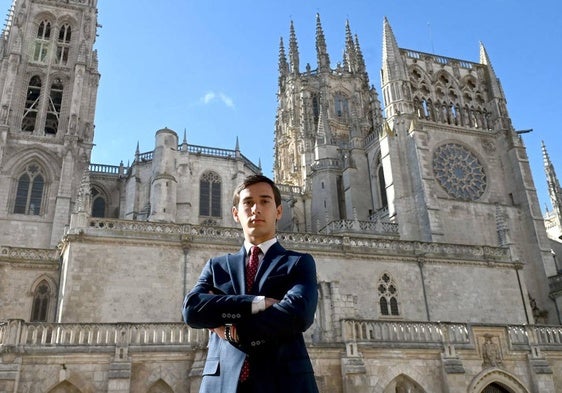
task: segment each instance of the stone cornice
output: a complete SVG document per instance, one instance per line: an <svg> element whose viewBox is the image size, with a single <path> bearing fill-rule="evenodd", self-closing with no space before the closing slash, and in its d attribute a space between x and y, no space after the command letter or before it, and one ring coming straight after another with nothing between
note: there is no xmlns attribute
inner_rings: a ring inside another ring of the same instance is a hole
<svg viewBox="0 0 562 393"><path fill-rule="evenodd" d="M25 248L18 247L0 246L0 263L5 262L23 264L30 264L34 265L46 264L52 266L58 266L59 252L57 249L47 249Z"/></svg>
<svg viewBox="0 0 562 393"><path fill-rule="evenodd" d="M352 255L359 257L378 255L390 257L409 257L414 259L422 257L427 261L450 261L460 262L464 261L484 263L502 263L513 264L509 249L500 247L406 241L365 234L353 235L329 235L310 233L283 232L278 234L279 241L287 247L306 252ZM221 227L125 220L89 218L86 228L71 228L65 238L65 243L98 238L146 242L177 242L183 246L211 244L239 247L243 240L243 234L240 228Z"/></svg>

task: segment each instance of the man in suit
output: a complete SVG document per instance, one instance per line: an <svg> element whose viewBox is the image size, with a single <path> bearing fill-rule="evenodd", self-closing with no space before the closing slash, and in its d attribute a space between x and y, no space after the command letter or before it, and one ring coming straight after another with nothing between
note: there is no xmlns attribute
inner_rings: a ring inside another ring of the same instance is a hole
<svg viewBox="0 0 562 393"><path fill-rule="evenodd" d="M318 393L311 363L304 343L303 332L311 326L317 306L317 287L315 262L311 255L284 249L276 240L276 223L282 215L281 196L275 183L263 175L248 176L236 189L233 198L232 214L236 222L240 223L244 233L244 245L237 253L211 258L206 264L195 286L187 295L184 302L183 313L185 322L193 328L206 328L211 330L206 362L204 367L200 393Z"/></svg>

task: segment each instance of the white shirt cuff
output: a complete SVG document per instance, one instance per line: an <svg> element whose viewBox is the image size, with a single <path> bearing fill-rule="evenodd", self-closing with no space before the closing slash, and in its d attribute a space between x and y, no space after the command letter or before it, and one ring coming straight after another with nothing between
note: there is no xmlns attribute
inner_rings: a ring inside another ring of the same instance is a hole
<svg viewBox="0 0 562 393"><path fill-rule="evenodd" d="M252 314L257 314L257 313L265 310L265 296L255 296L252 302L251 309Z"/></svg>

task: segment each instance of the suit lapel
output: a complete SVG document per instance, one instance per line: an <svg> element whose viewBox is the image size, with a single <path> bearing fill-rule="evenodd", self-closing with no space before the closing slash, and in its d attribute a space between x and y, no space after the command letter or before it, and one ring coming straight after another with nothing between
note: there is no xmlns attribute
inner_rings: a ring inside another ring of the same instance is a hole
<svg viewBox="0 0 562 393"><path fill-rule="evenodd" d="M286 251L280 244L281 243L277 242L272 245L264 256L262 263L261 263L257 273L255 283L257 283L257 292L252 291L256 293L260 293L265 282L267 278L273 270L279 261L284 255Z"/></svg>
<svg viewBox="0 0 562 393"><path fill-rule="evenodd" d="M244 247L242 247L238 253L228 255L228 266L235 294L245 294L245 261L246 257Z"/></svg>

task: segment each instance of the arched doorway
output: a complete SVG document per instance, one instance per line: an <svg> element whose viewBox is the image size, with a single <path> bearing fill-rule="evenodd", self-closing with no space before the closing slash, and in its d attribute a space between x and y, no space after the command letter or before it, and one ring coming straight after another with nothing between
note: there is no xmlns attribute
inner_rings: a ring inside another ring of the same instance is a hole
<svg viewBox="0 0 562 393"><path fill-rule="evenodd" d="M491 383L491 384L487 386L483 389L482 393L514 393L514 392L508 389L507 389L500 384L496 383Z"/></svg>

